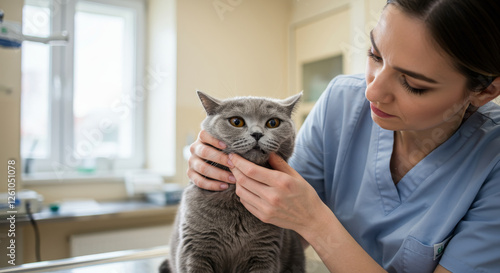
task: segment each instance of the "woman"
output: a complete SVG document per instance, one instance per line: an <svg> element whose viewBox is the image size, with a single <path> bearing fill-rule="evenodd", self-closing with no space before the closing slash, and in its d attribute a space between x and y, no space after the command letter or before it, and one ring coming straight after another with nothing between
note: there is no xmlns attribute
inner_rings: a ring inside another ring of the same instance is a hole
<svg viewBox="0 0 500 273"><path fill-rule="evenodd" d="M345 76L334 79L317 103L299 132L294 155L287 164L274 154L269 158L274 171L258 167L236 155L226 155L208 145L224 150L225 145L202 131L198 139L191 147L188 176L197 186L211 190L223 190L227 183L237 183L237 193L248 210L263 221L296 231L314 248L331 272L491 272L500 268L500 107L489 102L500 94L500 4L495 0L389 0L376 27L370 32L371 44L365 77ZM208 165L204 159L229 166L232 172L226 172Z"/></svg>

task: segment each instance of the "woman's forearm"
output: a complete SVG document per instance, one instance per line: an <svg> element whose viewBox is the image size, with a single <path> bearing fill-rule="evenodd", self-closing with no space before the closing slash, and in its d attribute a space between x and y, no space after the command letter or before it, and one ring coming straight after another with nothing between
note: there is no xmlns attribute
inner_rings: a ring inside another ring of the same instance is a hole
<svg viewBox="0 0 500 273"><path fill-rule="evenodd" d="M325 204L319 211L315 212L315 220L303 231L298 231L301 236L312 246L329 270L331 272L386 272L383 268L372 259L354 239L347 231L328 207Z"/></svg>

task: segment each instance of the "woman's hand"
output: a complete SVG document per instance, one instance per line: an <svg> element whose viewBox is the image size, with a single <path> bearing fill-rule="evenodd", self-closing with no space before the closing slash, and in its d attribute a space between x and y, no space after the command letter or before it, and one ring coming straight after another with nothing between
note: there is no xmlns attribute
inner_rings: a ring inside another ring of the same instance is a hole
<svg viewBox="0 0 500 273"><path fill-rule="evenodd" d="M314 219L317 211L324 205L314 189L291 167L280 157L274 153L270 155L269 162L273 169L271 170L252 163L235 154L229 156L230 160L228 164L237 181L236 194L239 196L242 203L250 212L262 221L268 223L288 229L294 230L300 234L308 230L317 219Z"/></svg>
<svg viewBox="0 0 500 273"><path fill-rule="evenodd" d="M264 222L295 231L300 235L313 247L327 267L332 272L387 272L375 262L354 239L342 225L331 211L321 200L314 189L292 168L281 158L275 154L271 154L269 161L274 170L267 169L254 164L237 155L230 154L228 164L236 178L236 192L242 203L251 213Z"/></svg>
<svg viewBox="0 0 500 273"><path fill-rule="evenodd" d="M226 144L218 140L209 134L203 129L199 134L197 139L190 147L191 156L188 161L188 166L187 175L192 182L197 186L206 190L219 191L229 188L227 183L235 184L235 178L231 173L232 172L225 171L206 162L207 160L213 162L223 165L227 165L228 159L228 155L220 151L226 148Z"/></svg>

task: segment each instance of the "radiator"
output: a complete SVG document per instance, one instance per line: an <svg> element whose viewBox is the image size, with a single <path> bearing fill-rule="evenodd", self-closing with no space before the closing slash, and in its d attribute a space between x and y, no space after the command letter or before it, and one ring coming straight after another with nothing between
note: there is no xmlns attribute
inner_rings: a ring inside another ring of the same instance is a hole
<svg viewBox="0 0 500 273"><path fill-rule="evenodd" d="M70 256L72 257L116 251L136 249L142 249L168 245L172 226L158 226L156 227L140 228L94 233L80 234L70 236Z"/></svg>

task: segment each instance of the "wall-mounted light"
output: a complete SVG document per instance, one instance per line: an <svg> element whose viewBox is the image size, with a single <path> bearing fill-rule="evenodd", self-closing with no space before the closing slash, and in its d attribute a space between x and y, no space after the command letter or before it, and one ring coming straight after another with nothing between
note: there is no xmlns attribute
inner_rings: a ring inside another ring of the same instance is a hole
<svg viewBox="0 0 500 273"><path fill-rule="evenodd" d="M55 45L63 45L67 42L69 38L67 32L63 32L51 35L47 37L39 37L35 36L25 35L22 32L21 24L17 22L3 20L4 15L4 11L0 9L0 47L9 48L17 48L21 47L22 42L25 41L37 42L46 44Z"/></svg>

